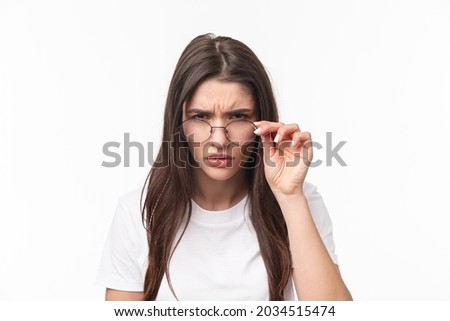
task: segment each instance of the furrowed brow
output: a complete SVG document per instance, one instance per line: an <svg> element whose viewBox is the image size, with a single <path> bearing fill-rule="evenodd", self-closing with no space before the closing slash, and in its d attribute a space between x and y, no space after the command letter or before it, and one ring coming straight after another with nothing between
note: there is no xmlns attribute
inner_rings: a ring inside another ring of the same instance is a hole
<svg viewBox="0 0 450 321"><path fill-rule="evenodd" d="M212 113L208 111L203 109L193 108L194 109L190 109L185 113L190 114L202 114L209 115Z"/></svg>
<svg viewBox="0 0 450 321"><path fill-rule="evenodd" d="M228 112L229 115L242 114L250 114L254 111L252 109L246 108L237 108L239 109L235 109Z"/></svg>

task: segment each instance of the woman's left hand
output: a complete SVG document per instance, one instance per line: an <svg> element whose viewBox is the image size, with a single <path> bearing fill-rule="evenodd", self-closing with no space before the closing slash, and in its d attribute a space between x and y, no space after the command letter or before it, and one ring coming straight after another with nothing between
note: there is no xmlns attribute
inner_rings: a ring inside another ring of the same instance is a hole
<svg viewBox="0 0 450 321"><path fill-rule="evenodd" d="M264 153L264 165L266 178L275 196L280 195L288 196L302 194L303 192L303 184L308 170L313 158L313 153L311 135L309 132L302 132L297 124L287 124L265 121L255 122L256 127L255 134L261 137Z"/></svg>

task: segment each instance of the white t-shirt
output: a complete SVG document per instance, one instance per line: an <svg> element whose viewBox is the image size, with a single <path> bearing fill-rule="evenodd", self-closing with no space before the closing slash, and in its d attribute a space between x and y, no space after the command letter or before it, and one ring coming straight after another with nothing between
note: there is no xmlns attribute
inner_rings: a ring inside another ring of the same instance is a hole
<svg viewBox="0 0 450 321"><path fill-rule="evenodd" d="M192 200L192 216L185 233L173 255L170 264L170 275L173 288L179 300L269 300L269 294L267 274L260 252L256 234L250 220L246 195L238 204L224 211L205 211ZM104 248L96 280L96 284L113 289L125 291L143 291L145 274L147 269L148 246L146 232L142 223L140 208L140 190L134 190L120 199ZM305 182L303 189L317 229L333 261L337 264L337 258L332 233L332 223L322 198L313 184ZM166 277L164 276L156 300L176 300L169 287ZM295 300L292 279L285 290L285 300Z"/></svg>

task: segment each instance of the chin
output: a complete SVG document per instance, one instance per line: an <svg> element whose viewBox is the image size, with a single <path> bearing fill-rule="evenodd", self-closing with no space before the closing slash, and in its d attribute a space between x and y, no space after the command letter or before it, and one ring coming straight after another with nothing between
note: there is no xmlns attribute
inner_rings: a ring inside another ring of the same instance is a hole
<svg viewBox="0 0 450 321"><path fill-rule="evenodd" d="M222 168L206 167L202 167L201 169L207 177L208 176L211 180L223 181L227 180L235 176L239 171L234 168Z"/></svg>

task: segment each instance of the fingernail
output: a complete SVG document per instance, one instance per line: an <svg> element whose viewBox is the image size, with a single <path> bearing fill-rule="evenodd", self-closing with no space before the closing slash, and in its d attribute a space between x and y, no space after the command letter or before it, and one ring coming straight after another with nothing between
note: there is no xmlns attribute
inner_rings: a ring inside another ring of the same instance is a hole
<svg viewBox="0 0 450 321"><path fill-rule="evenodd" d="M259 134L261 132L261 128L258 128L255 130L254 131L255 134Z"/></svg>
<svg viewBox="0 0 450 321"><path fill-rule="evenodd" d="M277 134L274 139L274 142L277 143L278 143L278 142L280 138L279 134Z"/></svg>
<svg viewBox="0 0 450 321"><path fill-rule="evenodd" d="M261 122L259 121L253 123L257 126L259 126Z"/></svg>

